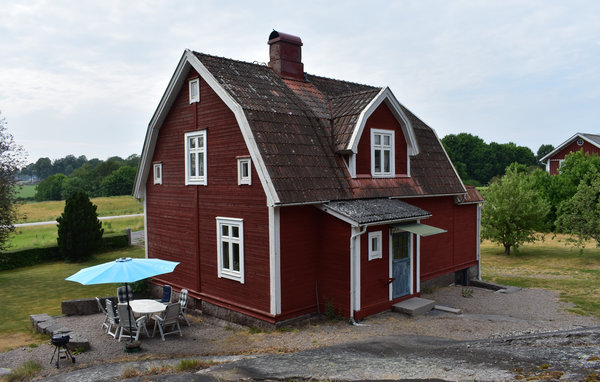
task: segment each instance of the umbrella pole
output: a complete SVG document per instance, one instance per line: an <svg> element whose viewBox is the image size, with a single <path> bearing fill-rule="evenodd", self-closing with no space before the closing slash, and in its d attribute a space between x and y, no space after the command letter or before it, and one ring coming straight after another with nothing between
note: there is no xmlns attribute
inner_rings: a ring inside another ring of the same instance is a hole
<svg viewBox="0 0 600 382"><path fill-rule="evenodd" d="M133 341L132 323L131 322L132 313L130 305L129 295L128 290L129 290L127 281L125 284L126 288L125 287L127 306L128 312L129 318L128 316L129 326L129 331L130 343L134 342Z"/></svg>

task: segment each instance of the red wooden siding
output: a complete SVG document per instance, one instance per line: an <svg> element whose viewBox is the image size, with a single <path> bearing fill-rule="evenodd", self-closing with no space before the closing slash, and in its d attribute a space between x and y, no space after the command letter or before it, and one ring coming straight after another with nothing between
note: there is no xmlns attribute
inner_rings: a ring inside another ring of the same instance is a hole
<svg viewBox="0 0 600 382"><path fill-rule="evenodd" d="M432 217L421 222L447 230L446 233L421 238L420 257L421 282L423 281L477 264L476 244L477 204L458 205L454 203L453 197L422 198L406 199L406 202L424 209L432 213Z"/></svg>
<svg viewBox="0 0 600 382"><path fill-rule="evenodd" d="M376 226L368 228L360 238L361 274L361 308L359 312L355 313L357 319L388 309L391 305L389 298L389 278L390 264L389 231L388 226ZM382 258L369 261L369 243L368 236L370 232L377 232L382 231Z"/></svg>
<svg viewBox="0 0 600 382"><path fill-rule="evenodd" d="M320 233L319 214L323 213L313 206L294 206L292 207L281 207L280 212L280 226L281 282L282 318L309 313L317 311L316 301L317 275L319 257L318 253Z"/></svg>
<svg viewBox="0 0 600 382"><path fill-rule="evenodd" d="M558 170L560 166L560 162L559 161L565 159L566 155L572 152L576 152L582 150L586 153L600 155L600 148L597 147L584 140L582 147L577 144L577 140L581 138L576 137L574 140L565 147L550 158L548 159L550 163L550 170L549 172L552 176L558 174Z"/></svg>
<svg viewBox="0 0 600 382"><path fill-rule="evenodd" d="M320 215L320 223L321 239L319 242L319 258L317 282L320 310L324 313L327 306L331 304L337 313L341 312L343 316L349 317L350 309L350 241L351 229L348 224L332 216L322 212Z"/></svg>
<svg viewBox="0 0 600 382"><path fill-rule="evenodd" d="M395 171L397 175L407 175L407 154L406 141L400 124L384 102L371 114L366 123L357 147L356 166L356 171L357 175L366 175L371 176L371 129L395 130Z"/></svg>
<svg viewBox="0 0 600 382"><path fill-rule="evenodd" d="M160 280L180 288L188 288L191 295L222 306L232 307L251 315L263 317L270 312L268 212L265 194L252 164L252 185L237 186L237 156L249 155L234 115L201 78L200 83L200 103L189 104L187 80L180 91L159 133L153 161L163 163L163 185L154 185L151 175L147 183L147 207L149 256L182 262L172 274L161 276ZM244 219L244 249L245 283L217 277L217 253L216 216ZM207 153L207 186L185 186L184 133L206 129ZM199 75L192 70L187 79L195 78Z"/></svg>

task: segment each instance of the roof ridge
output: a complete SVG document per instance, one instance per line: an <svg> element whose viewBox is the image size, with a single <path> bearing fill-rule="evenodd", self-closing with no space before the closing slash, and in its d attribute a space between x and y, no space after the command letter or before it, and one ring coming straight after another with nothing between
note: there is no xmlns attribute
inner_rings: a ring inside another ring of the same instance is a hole
<svg viewBox="0 0 600 382"><path fill-rule="evenodd" d="M265 62L260 63L262 62L255 61L251 62L239 60L221 56L206 54L206 53L194 51L192 49L192 53L195 55L199 55L208 57L213 58L239 63L244 64L255 66L263 68L269 68L267 63Z"/></svg>
<svg viewBox="0 0 600 382"><path fill-rule="evenodd" d="M328 77L317 75L309 74L311 73L307 73L306 72L308 81L310 82L310 77L320 78L321 79L339 82L367 87L374 88L380 88L382 87L378 87L361 83L350 81L337 79L335 78Z"/></svg>

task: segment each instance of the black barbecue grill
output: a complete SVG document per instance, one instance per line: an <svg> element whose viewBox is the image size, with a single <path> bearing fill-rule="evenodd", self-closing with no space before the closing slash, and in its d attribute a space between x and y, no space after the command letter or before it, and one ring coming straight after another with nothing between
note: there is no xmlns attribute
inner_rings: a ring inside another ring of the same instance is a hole
<svg viewBox="0 0 600 382"><path fill-rule="evenodd" d="M55 348L52 358L50 363L52 363L55 356L57 356L56 367L59 368L59 359L71 359L72 363L75 363L75 360L67 346L70 340L70 336L65 334L56 334L58 335L53 335L51 339L51 343Z"/></svg>

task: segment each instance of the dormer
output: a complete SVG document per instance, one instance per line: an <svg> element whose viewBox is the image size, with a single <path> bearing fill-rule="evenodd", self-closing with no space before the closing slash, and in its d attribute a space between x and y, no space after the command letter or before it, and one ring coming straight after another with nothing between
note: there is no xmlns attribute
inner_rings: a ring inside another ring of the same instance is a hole
<svg viewBox="0 0 600 382"><path fill-rule="evenodd" d="M338 153L344 156L347 168L352 178L387 178L410 177L410 157L418 154L419 150L416 141L415 135L410 121L403 111L401 106L387 86L379 92L360 113L352 129L351 135L344 147L338 147Z"/></svg>

